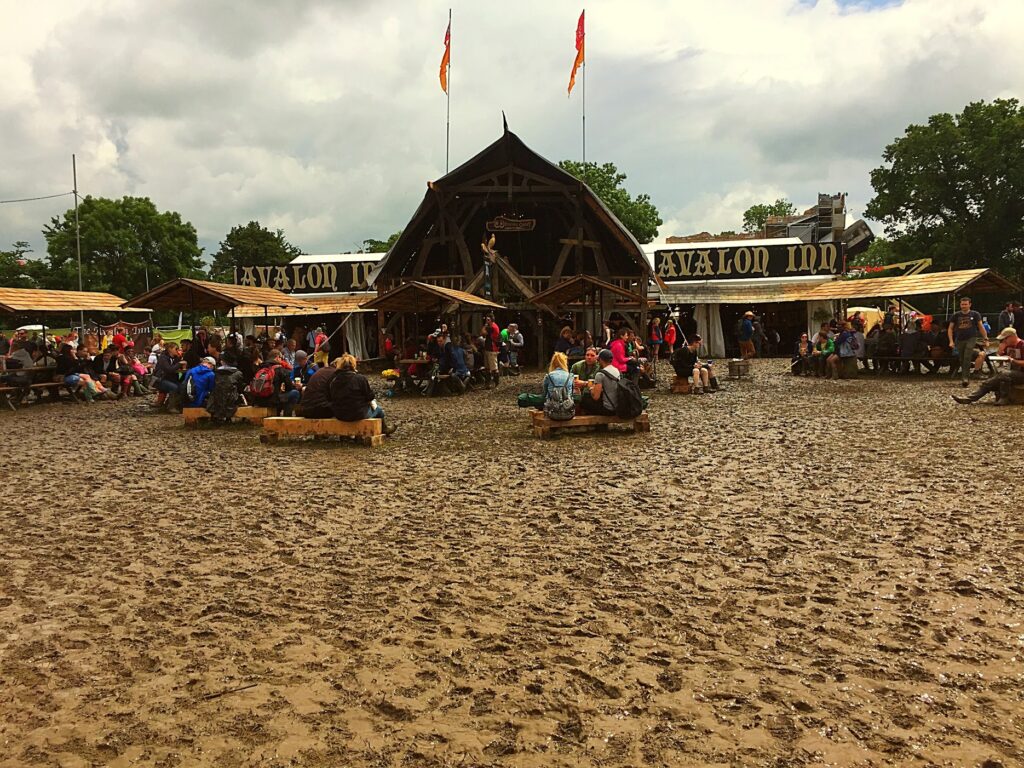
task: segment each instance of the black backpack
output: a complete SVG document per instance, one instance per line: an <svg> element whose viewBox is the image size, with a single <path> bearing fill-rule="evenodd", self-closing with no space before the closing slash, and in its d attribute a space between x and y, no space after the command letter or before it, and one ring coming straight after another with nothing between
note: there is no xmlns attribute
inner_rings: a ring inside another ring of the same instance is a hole
<svg viewBox="0 0 1024 768"><path fill-rule="evenodd" d="M633 381L624 376L619 379L617 395L616 415L620 418L627 419L634 419L643 413L644 409L643 400L638 385Z"/></svg>

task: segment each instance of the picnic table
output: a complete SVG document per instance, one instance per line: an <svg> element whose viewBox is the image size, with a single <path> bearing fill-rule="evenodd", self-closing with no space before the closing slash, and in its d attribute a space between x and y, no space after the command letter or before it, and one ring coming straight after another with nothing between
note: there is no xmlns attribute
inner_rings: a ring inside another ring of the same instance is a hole
<svg viewBox="0 0 1024 768"><path fill-rule="evenodd" d="M56 397L59 388L63 385L63 381L54 381L56 370L55 366L35 366L27 368L7 368L0 372L0 399L12 410L16 410L26 395L33 390L44 391L49 391L52 397Z"/></svg>

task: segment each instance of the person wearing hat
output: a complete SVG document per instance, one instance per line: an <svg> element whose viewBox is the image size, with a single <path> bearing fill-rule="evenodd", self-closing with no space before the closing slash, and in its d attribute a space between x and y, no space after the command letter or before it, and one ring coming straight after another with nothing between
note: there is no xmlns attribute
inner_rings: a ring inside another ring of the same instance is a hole
<svg viewBox="0 0 1024 768"><path fill-rule="evenodd" d="M293 363L289 373L293 383L298 390L303 390L316 371L321 367L315 364L304 350L296 350L294 354Z"/></svg>
<svg viewBox="0 0 1024 768"><path fill-rule="evenodd" d="M745 359L749 359L754 357L756 353L753 341L754 333L754 325L753 321L755 316L753 312L748 310L744 314L743 318L740 325L738 336L741 358Z"/></svg>
<svg viewBox="0 0 1024 768"><path fill-rule="evenodd" d="M618 402L618 388L622 374L613 363L613 353L608 349L602 349L598 355L598 361L603 367L595 375L593 380L587 383L590 397L581 398L581 405L585 412L592 415L615 415Z"/></svg>
<svg viewBox="0 0 1024 768"><path fill-rule="evenodd" d="M181 383L181 393L183 404L187 407L203 407L207 398L213 390L215 381L214 370L217 364L215 359L207 356L200 359L199 364L187 370L184 378Z"/></svg>
<svg viewBox="0 0 1024 768"><path fill-rule="evenodd" d="M1009 357L1008 369L993 376L984 381L977 391L967 396L952 395L955 401L962 404L968 404L976 402L990 392L997 393L996 405L1010 405L1013 387L1024 385L1024 342L1013 327L1007 327L1002 330L996 338L1000 343L998 348L999 354Z"/></svg>

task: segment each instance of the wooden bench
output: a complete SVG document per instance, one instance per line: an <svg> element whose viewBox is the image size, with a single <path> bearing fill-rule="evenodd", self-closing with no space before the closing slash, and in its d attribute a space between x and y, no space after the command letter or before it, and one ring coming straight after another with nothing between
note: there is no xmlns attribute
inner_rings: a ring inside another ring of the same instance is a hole
<svg viewBox="0 0 1024 768"><path fill-rule="evenodd" d="M0 397L11 410L17 410L15 403L15 396L24 394L32 390L48 391L53 398L59 396L60 390L66 386L63 382L42 382L17 386L0 386ZM20 397L17 404L21 404Z"/></svg>
<svg viewBox="0 0 1024 768"><path fill-rule="evenodd" d="M297 436L330 437L335 436L352 437L363 444L373 447L382 446L384 438L381 419L365 419L360 421L348 422L335 419L310 419L299 417L268 417L263 420L263 429L262 442L275 442L282 436Z"/></svg>
<svg viewBox="0 0 1024 768"><path fill-rule="evenodd" d="M246 420L257 426L261 425L264 419L275 415L276 411L270 408L253 406L241 406L236 410L235 418ZM187 407L182 409L185 427L197 427L200 420L211 419L210 413L203 407Z"/></svg>
<svg viewBox="0 0 1024 768"><path fill-rule="evenodd" d="M544 439L550 437L553 432L561 430L595 428L601 431L607 431L612 424L628 425L636 432L647 432L651 431L649 417L646 411L634 419L623 419L615 416L579 415L570 420L560 421L548 419L541 410L531 410L532 425L534 436Z"/></svg>
<svg viewBox="0 0 1024 768"><path fill-rule="evenodd" d="M691 386L688 377L676 376L673 379L671 386L671 394L689 394L691 391Z"/></svg>

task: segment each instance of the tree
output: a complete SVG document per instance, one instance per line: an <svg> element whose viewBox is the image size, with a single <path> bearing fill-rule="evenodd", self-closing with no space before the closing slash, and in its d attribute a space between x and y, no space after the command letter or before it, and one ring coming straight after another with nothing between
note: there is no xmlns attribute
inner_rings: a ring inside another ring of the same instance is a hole
<svg viewBox="0 0 1024 768"><path fill-rule="evenodd" d="M79 204L83 290L104 291L127 297L142 293L146 288L179 277L198 277L202 275L201 250L198 245L195 228L175 211L160 212L149 198L126 197L117 200L88 196ZM43 230L47 245L50 274L47 287L78 290L78 265L76 251L74 209L70 209L62 216L53 218Z"/></svg>
<svg viewBox="0 0 1024 768"><path fill-rule="evenodd" d="M894 250L892 242L885 238L878 237L874 239L867 249L850 260L848 267L878 267L899 262L904 259Z"/></svg>
<svg viewBox="0 0 1024 768"><path fill-rule="evenodd" d="M749 233L758 232L763 230L768 219L773 216L783 217L792 215L797 212L796 206L784 198L779 198L773 203L765 203L753 205L743 213L743 231Z"/></svg>
<svg viewBox="0 0 1024 768"><path fill-rule="evenodd" d="M559 163L559 167L586 183L640 243L649 243L654 239L660 226L663 222L656 207L651 203L649 195L641 194L634 198L621 186L628 176L619 172L615 164L607 163L600 166L593 162L582 163L566 160Z"/></svg>
<svg viewBox="0 0 1024 768"><path fill-rule="evenodd" d="M399 230L385 240L372 239L367 239L363 241L363 247L361 252L366 253L387 253L397 241L401 235L403 230Z"/></svg>
<svg viewBox="0 0 1024 768"><path fill-rule="evenodd" d="M234 226L220 244L218 252L214 255L210 269L210 275L213 280L224 282L234 282L234 267L265 265L285 265L303 252L287 241L282 230L271 231L262 226L256 221L250 221L246 226Z"/></svg>
<svg viewBox="0 0 1024 768"><path fill-rule="evenodd" d="M0 251L0 286L16 288L36 288L47 287L46 282L48 270L46 262L28 257L31 250L28 243L24 241L16 241L10 251Z"/></svg>
<svg viewBox="0 0 1024 768"><path fill-rule="evenodd" d="M1024 279L1024 111L1016 99L969 103L958 116L945 113L930 116L926 125L913 125L883 150L884 165L870 172L875 195L864 210L867 216L882 223L895 251L904 259L930 257L938 269L954 268L993 267L1010 278Z"/></svg>

